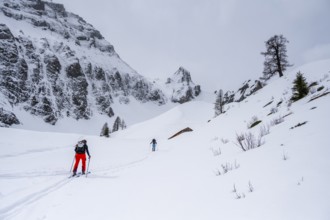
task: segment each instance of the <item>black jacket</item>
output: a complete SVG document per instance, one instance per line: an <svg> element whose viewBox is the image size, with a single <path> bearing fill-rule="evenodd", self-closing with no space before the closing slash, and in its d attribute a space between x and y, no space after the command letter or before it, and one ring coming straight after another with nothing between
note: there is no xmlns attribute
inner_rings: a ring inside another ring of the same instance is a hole
<svg viewBox="0 0 330 220"><path fill-rule="evenodd" d="M75 151L77 154L85 154L86 151L87 153L87 155L90 156L89 152L88 147L85 143L83 147L78 147L76 144Z"/></svg>

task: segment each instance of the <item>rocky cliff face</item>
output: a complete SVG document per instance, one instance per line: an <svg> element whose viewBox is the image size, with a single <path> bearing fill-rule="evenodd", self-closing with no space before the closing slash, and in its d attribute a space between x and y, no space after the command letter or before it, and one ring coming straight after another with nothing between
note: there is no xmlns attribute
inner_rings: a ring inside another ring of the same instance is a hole
<svg viewBox="0 0 330 220"><path fill-rule="evenodd" d="M190 72L185 69L181 66L173 75L171 78L168 78L166 83L168 88L172 89L171 101L174 102L182 103L190 101L199 95L201 91L201 89L200 85L195 85L192 80L191 77Z"/></svg>
<svg viewBox="0 0 330 220"><path fill-rule="evenodd" d="M259 90L263 88L266 84L266 82L265 81L260 79L261 80L255 80L254 82L250 80L244 82L240 88L235 92L233 91L229 91L225 92L223 96L224 100L224 104L226 104L234 102L240 102L247 98L248 96L252 95ZM217 92L219 91L215 91L216 96L217 94Z"/></svg>
<svg viewBox="0 0 330 220"><path fill-rule="evenodd" d="M79 16L66 11L63 5L39 0L0 0L0 94L7 104L0 103L0 122L9 125L20 122L12 112L12 108L18 107L34 115L42 117L46 123L54 124L63 117L70 117L76 119L88 119L95 113L107 115L110 117L116 114L116 109L111 108L113 103L129 104L132 99L142 102L151 102L161 106L166 103L168 99L157 85L150 82L140 75L120 59L113 46L91 25L86 22ZM199 94L200 88L192 83L190 74L181 67L175 77L169 84L176 84L176 88L173 92L172 101L182 103L190 100ZM10 123L3 118L13 118Z"/></svg>

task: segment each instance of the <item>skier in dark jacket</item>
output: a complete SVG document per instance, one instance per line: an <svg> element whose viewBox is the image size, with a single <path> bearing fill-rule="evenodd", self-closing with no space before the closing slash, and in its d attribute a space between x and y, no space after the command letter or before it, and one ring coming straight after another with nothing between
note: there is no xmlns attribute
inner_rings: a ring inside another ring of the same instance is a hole
<svg viewBox="0 0 330 220"><path fill-rule="evenodd" d="M156 149L157 141L154 139L153 138L150 144L152 144L152 151L155 151Z"/></svg>
<svg viewBox="0 0 330 220"><path fill-rule="evenodd" d="M86 152L90 160L90 156L91 157L88 149L87 142L86 140L81 140L83 141L79 141L77 145L75 147L75 153L76 151L75 158L75 164L73 170L73 176L75 176L77 172L78 164L79 166L79 161L82 160L82 174L85 174L86 166L86 154L85 154Z"/></svg>

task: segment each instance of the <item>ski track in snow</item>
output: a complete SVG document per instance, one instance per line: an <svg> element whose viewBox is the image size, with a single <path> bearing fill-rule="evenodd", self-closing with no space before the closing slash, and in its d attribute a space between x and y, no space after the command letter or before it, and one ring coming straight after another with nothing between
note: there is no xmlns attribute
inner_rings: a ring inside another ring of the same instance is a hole
<svg viewBox="0 0 330 220"><path fill-rule="evenodd" d="M12 174L6 173L0 174L0 178L15 179L23 178L40 177L65 176L65 178L46 187L39 191L37 191L23 197L15 202L4 207L0 209L0 219L10 219L14 217L18 214L25 208L29 205L34 203L53 192L57 191L65 186L73 180L78 178L69 178L70 174L66 171L58 171L56 172L30 172L28 173L24 172ZM109 167L96 169L85 178L95 179L93 178L102 179L112 179L117 177L111 174L130 168L139 164L149 158L150 154L149 152L147 155L137 160L134 160L128 163L127 163L113 167ZM101 171L103 175L99 174ZM86 176L79 176L83 178Z"/></svg>
<svg viewBox="0 0 330 220"><path fill-rule="evenodd" d="M46 187L39 191L27 195L13 203L4 207L0 209L0 219L8 219L13 217L18 214L21 210L30 204L31 204L50 194L50 193L55 191L61 188L71 181L71 179L65 178L47 187Z"/></svg>
<svg viewBox="0 0 330 220"><path fill-rule="evenodd" d="M54 151L66 149L69 147L66 146L64 147L58 147L52 148L40 149L30 150L23 152L14 154L10 154L0 155L0 159L5 158L15 157L24 156L30 154L41 153Z"/></svg>
<svg viewBox="0 0 330 220"><path fill-rule="evenodd" d="M41 171L33 172L18 172L13 174L13 172L7 173L0 173L0 178L13 179L27 178L39 177L64 176L69 175L69 172L64 170L60 170L62 171L55 171L49 172L45 171L39 172ZM93 169L93 174L102 172L106 172L115 173L134 166L142 162L148 158L150 154L147 155L143 157L143 158L131 161L131 162L115 166L104 167ZM101 174L97 176L101 177ZM108 178L105 176L104 176L104 177Z"/></svg>

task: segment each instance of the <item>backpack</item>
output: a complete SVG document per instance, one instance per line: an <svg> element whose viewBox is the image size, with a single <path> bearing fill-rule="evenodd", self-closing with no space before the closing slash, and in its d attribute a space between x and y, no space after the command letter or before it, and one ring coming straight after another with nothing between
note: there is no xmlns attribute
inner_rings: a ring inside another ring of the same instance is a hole
<svg viewBox="0 0 330 220"><path fill-rule="evenodd" d="M76 153L80 154L84 154L85 152L85 147L84 143L79 142L76 146L76 150L75 148Z"/></svg>

